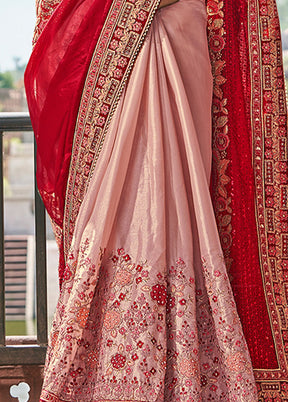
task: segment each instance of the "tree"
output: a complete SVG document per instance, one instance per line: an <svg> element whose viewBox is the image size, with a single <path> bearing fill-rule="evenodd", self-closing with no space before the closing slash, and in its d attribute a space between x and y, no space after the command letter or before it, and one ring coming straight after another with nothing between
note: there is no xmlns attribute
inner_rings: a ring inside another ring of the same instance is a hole
<svg viewBox="0 0 288 402"><path fill-rule="evenodd" d="M21 58L17 56L13 57L13 58L15 66L15 72L19 77L19 73L22 77L23 76L27 63L21 63Z"/></svg>
<svg viewBox="0 0 288 402"><path fill-rule="evenodd" d="M3 72L5 73L0 73L0 88L12 88L14 87L14 83L12 75L10 72Z"/></svg>

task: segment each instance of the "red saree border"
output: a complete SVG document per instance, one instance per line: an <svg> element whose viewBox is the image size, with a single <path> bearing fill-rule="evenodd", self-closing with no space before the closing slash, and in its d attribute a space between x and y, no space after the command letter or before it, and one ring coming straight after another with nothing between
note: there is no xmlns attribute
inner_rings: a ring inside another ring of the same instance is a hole
<svg viewBox="0 0 288 402"><path fill-rule="evenodd" d="M288 324L287 313L288 291L288 201L287 114L283 74L281 40L277 8L274 0L250 0L248 18L251 76L251 119L253 139L253 149L256 195L256 214L258 221L259 250L264 287L279 368L275 370L255 370L255 376L258 387L260 401L273 401L285 400L288 396Z"/></svg>
<svg viewBox="0 0 288 402"><path fill-rule="evenodd" d="M36 0L36 17L37 15L36 22L34 32L33 41L33 45L35 45L39 37L50 18L62 0Z"/></svg>
<svg viewBox="0 0 288 402"><path fill-rule="evenodd" d="M249 109L250 81L246 77L249 64L247 34L247 6L245 1L240 0L236 3L211 0L207 2L208 14L208 30L210 53L214 78L213 115L213 131L212 136L213 158L211 192L221 244L243 328L254 366L268 367L267 361L277 360L270 345L273 341L271 330L265 342L260 341L258 337L259 311L262 315L261 331L270 325L263 289L258 252L258 243L254 209L253 172L252 168L251 131L249 124L250 113ZM255 310L252 306L251 300L255 297L255 287L258 303ZM250 256L246 258L248 249ZM262 353L263 345L266 352ZM239 153L244 156L239 159Z"/></svg>
<svg viewBox="0 0 288 402"><path fill-rule="evenodd" d="M248 114L251 118L253 165L255 185L255 196L256 209L254 215L258 226L259 252L261 259L259 267L265 295L264 303L267 309L269 330L272 335L271 340L277 356L276 364L270 360L262 369L255 368L255 376L258 383L259 397L261 401L279 401L288 396L287 354L288 350L288 324L287 320L288 282L288 213L287 136L287 115L283 82L281 42L278 17L275 0L250 0L247 21L249 44L248 54L251 58L248 66L250 71L251 89L247 83L246 96L251 93L251 103L246 105ZM231 130L238 129L227 111L233 107L226 98L227 90L226 86L228 73L227 64L227 31L225 27L227 3L216 0L208 0L208 31L211 60L214 70L213 131L213 149L214 177L212 181L212 192L216 217L226 264L231 276L232 284L239 279L234 277L234 268L235 259L232 241L236 241L237 227L233 226L233 203L230 197L232 175L230 148ZM217 64L221 69L220 73L216 68ZM250 332L249 325L245 330Z"/></svg>
<svg viewBox="0 0 288 402"><path fill-rule="evenodd" d="M121 94L137 55L145 38L159 4L159 0L146 0L142 1L124 0L114 0L111 7L93 55L83 91L77 120L66 195L64 218L64 252L67 256L71 242L78 213L88 187L104 143L109 124L116 108Z"/></svg>

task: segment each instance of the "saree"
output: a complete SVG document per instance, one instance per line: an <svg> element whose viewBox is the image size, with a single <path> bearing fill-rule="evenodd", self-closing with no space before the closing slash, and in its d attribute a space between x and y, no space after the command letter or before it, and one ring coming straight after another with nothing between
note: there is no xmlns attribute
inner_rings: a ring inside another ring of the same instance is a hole
<svg viewBox="0 0 288 402"><path fill-rule="evenodd" d="M287 163L286 140L287 121L278 19L275 3L271 1L207 2L207 14L203 0L184 0L157 11L158 1L39 1L34 50L24 76L31 118L37 142L37 179L39 190L52 221L60 252L59 272L61 292L50 337L41 401L234 401L279 400L287 396L286 325L285 268ZM211 142L211 116L212 82L206 35L207 20L209 45L214 79L212 112L213 126ZM215 215L213 211L209 189L212 141L213 157L211 192ZM255 390L254 375L258 386L258 398Z"/></svg>

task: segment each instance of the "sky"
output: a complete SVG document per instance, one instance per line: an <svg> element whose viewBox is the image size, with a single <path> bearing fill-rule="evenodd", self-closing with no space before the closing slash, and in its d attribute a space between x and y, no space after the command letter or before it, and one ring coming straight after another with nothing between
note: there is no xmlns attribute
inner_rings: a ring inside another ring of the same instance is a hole
<svg viewBox="0 0 288 402"><path fill-rule="evenodd" d="M31 51L31 44L35 21L35 0L0 0L0 72L2 72L10 69L14 69L15 64L12 57L20 57L20 62L21 64L28 61Z"/></svg>

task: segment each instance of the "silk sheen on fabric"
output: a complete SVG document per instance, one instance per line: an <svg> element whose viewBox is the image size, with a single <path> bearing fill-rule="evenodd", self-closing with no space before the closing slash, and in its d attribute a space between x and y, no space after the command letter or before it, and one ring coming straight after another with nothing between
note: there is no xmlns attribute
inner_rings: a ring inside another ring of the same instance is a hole
<svg viewBox="0 0 288 402"><path fill-rule="evenodd" d="M212 77L206 37L206 8L203 0L181 0L177 4L158 11L134 67L126 89L111 123L87 193L80 208L65 271L61 294L51 336L41 400L88 401L207 401L211 399L230 401L257 401L252 367L226 271L209 192L209 183L211 160L211 123Z"/></svg>
<svg viewBox="0 0 288 402"><path fill-rule="evenodd" d="M38 186L46 207L51 217L60 251L60 280L63 284L47 357L45 382L42 397L46 401L123 401L123 394L128 401L173 400L255 400L250 360L227 278L227 268L252 361L260 400L274 402L287 397L287 336L285 314L287 306L287 184L287 118L281 52L281 40L275 0L208 0L208 41L214 79L212 114L213 119L212 142L213 149L212 196L226 269L224 263L208 192L211 159L210 142L211 75L207 55L204 2L200 0L184 0L157 12L141 53L137 56L157 8L157 1L97 0L41 0L37 2L38 18L34 39L35 47L25 75L25 81L31 118L37 140Z"/></svg>

